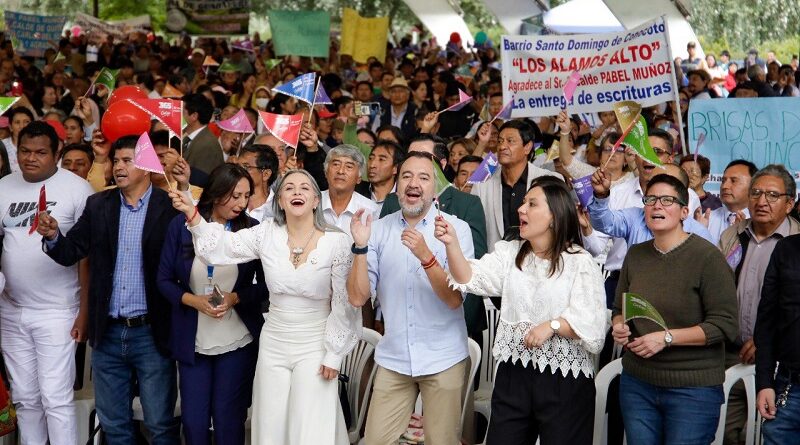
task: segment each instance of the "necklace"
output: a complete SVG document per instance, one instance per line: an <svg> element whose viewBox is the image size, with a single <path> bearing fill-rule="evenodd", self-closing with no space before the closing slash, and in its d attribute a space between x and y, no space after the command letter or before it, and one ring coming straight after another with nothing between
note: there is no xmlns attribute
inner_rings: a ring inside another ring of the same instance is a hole
<svg viewBox="0 0 800 445"><path fill-rule="evenodd" d="M299 265L301 256L302 256L309 244L311 240L316 229L314 228L310 233L303 247L292 247L291 250L292 257L291 261L295 268Z"/></svg>

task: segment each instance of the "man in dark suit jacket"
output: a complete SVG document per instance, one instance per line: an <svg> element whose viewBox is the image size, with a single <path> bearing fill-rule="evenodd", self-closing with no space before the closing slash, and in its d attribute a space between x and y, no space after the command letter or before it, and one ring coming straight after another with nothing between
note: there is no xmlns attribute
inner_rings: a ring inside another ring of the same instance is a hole
<svg viewBox="0 0 800 445"><path fill-rule="evenodd" d="M484 210L478 197L460 191L453 187L447 187L437 199L441 210L455 216L464 221L470 226L473 240L474 255L477 260L487 252ZM482 331L487 328L485 309L482 298L474 295L468 294L463 304L468 333L478 344L482 344ZM416 137L411 143L408 151L420 151L430 153L436 157L437 144L440 152L445 144L437 138L424 134ZM400 210L400 206L397 194L404 192L398 189L397 193L389 194L384 202L380 215L382 217Z"/></svg>
<svg viewBox="0 0 800 445"><path fill-rule="evenodd" d="M213 105L203 94L191 94L184 97L184 113L187 125L184 131L183 148L183 155L193 171L197 170L209 175L214 168L224 163L223 151L218 139L207 127L213 114Z"/></svg>
<svg viewBox="0 0 800 445"><path fill-rule="evenodd" d="M406 140L410 139L417 133L416 118L416 107L410 99L411 91L405 79L399 77L394 79L389 89L391 105L381 109L381 114L372 130L377 133L378 128L383 126L392 125L399 128Z"/></svg>
<svg viewBox="0 0 800 445"><path fill-rule="evenodd" d="M90 261L89 340L93 348L92 361L97 412L108 444L129 444L136 442L131 411L135 378L138 383L146 427L153 435L152 444L178 444L178 421L173 417L177 395L175 366L168 349L170 305L158 292L157 275L162 246L169 223L177 214L167 193L151 185L149 174L133 166L134 151L138 136L125 136L112 144L113 174L118 188L98 193L88 198L85 209L78 221L66 235L60 233L55 219L43 213L40 219L39 233L43 235L46 254L61 265L71 265L88 256Z"/></svg>

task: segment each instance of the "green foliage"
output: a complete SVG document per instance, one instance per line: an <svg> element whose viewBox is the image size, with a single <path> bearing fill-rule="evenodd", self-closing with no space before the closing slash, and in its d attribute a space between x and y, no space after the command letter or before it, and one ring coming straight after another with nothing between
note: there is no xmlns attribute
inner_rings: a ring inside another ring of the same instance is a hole
<svg viewBox="0 0 800 445"><path fill-rule="evenodd" d="M692 6L692 14L689 21L702 41L714 48L726 43L728 48L733 54L744 54L751 46L756 48L764 55L769 48L778 51L778 45L787 53L778 56L788 60L791 49L798 47L796 42L800 36L800 9L796 0L694 0Z"/></svg>

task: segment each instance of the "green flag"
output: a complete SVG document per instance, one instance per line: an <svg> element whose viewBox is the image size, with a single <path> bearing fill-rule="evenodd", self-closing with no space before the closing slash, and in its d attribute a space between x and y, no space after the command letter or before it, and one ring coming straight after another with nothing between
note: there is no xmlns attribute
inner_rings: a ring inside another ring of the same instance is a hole
<svg viewBox="0 0 800 445"><path fill-rule="evenodd" d="M275 53L278 56L290 55L327 58L329 54L330 36L330 14L325 11L301 11L273 10L268 13Z"/></svg>
<svg viewBox="0 0 800 445"><path fill-rule="evenodd" d="M20 98L21 97L0 97L0 115L1 115L11 108Z"/></svg>
<svg viewBox="0 0 800 445"><path fill-rule="evenodd" d="M435 184L435 193L437 197L441 195L447 188L452 187L452 184L448 181L443 172L438 162L434 159L432 162L434 166Z"/></svg>
<svg viewBox="0 0 800 445"><path fill-rule="evenodd" d="M109 95L115 89L116 79L118 74L120 70L118 69L115 70L103 67L94 82L95 85L99 84L105 86L109 91Z"/></svg>
<svg viewBox="0 0 800 445"><path fill-rule="evenodd" d="M661 161L650 144L648 138L647 125L644 117L639 116L638 120L633 126L630 131L625 137L623 143L630 148L640 157L646 161L657 166L663 166Z"/></svg>
<svg viewBox="0 0 800 445"><path fill-rule="evenodd" d="M66 58L63 53L59 51L59 52L56 53L56 55L51 63L53 63L53 64L62 60L66 60Z"/></svg>
<svg viewBox="0 0 800 445"><path fill-rule="evenodd" d="M625 322L638 318L643 318L651 321L661 326L664 330L668 329L665 321L655 307L638 294L628 293L623 293L623 317Z"/></svg>

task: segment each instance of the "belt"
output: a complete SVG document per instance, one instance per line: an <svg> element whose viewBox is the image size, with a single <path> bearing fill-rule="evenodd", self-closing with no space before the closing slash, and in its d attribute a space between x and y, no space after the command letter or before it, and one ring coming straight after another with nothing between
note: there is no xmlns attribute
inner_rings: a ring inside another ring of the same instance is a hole
<svg viewBox="0 0 800 445"><path fill-rule="evenodd" d="M127 327L140 327L149 324L149 318L147 314L138 316L126 318L119 318L109 317L109 320L113 323L125 325Z"/></svg>

